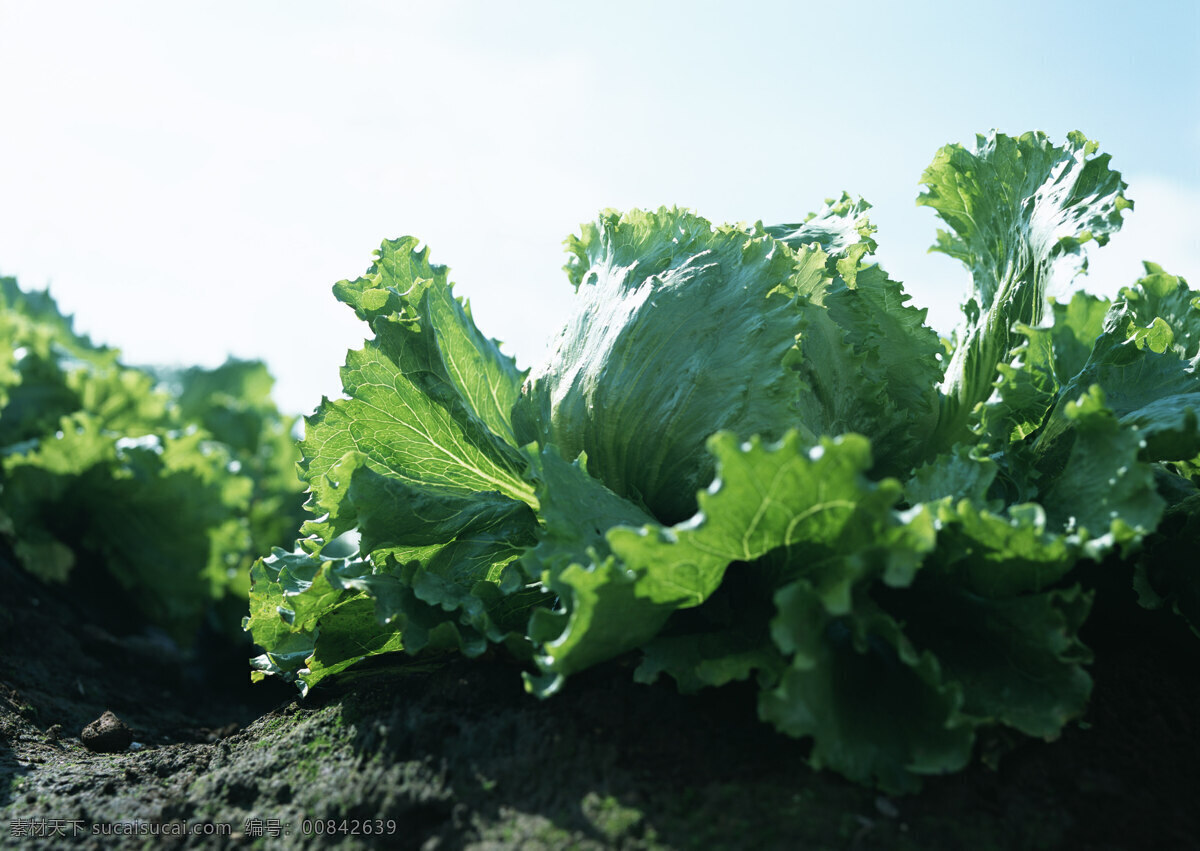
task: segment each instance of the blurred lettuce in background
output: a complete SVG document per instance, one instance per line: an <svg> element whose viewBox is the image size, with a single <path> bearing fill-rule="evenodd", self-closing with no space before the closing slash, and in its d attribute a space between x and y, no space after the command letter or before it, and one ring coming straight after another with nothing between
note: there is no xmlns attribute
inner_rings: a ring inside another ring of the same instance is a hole
<svg viewBox="0 0 1200 851"><path fill-rule="evenodd" d="M123 632L158 626L183 646L191 643L202 623L233 638L249 586L250 556L265 547L288 545L300 519L302 485L297 478L292 419L279 413L270 397L272 380L262 363L231 360L217 369L143 369L122 364L118 351L98 346L76 332L47 292L23 292L12 278L0 278L0 529L3 543L24 569L46 582L72 584L93 608L99 621Z"/></svg>

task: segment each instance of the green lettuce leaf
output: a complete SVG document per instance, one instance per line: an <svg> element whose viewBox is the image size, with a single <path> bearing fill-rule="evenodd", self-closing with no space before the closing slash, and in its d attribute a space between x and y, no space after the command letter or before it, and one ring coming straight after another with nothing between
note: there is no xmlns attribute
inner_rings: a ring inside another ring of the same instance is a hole
<svg viewBox="0 0 1200 851"><path fill-rule="evenodd" d="M1066 723L1083 715L1093 682L1082 666L1091 661L1091 653L1078 639L1078 631L1090 609L1091 597L1076 586L1032 593L978 595L937 571L923 571L915 585L904 594L890 594L880 603L902 623L909 641L936 657L944 680L958 684L963 698L960 711L976 724L1001 723L1027 735L1048 739L1056 738Z"/></svg>
<svg viewBox="0 0 1200 851"><path fill-rule="evenodd" d="M418 487L430 486L460 493L495 491L518 501L533 502L533 488L524 475L526 463L519 451L503 437L509 430L507 414L499 412L500 399L515 396L520 376L510 360L476 331L465 308L452 298L445 267L429 265L426 251L418 251L412 238L384 243L365 277L335 286L335 294L369 322L376 335L363 349L349 353L342 377L347 399L325 400L308 422L302 446L304 476L309 482L325 473L348 452L361 452L373 469ZM326 510L317 491L314 512ZM327 531L338 535L348 529L337 527Z"/></svg>
<svg viewBox="0 0 1200 851"><path fill-rule="evenodd" d="M775 643L793 659L777 686L760 694L759 715L793 737L813 737L814 744L808 761L813 768L830 768L855 781L874 784L891 794L918 790L921 775L946 773L962 769L969 759L974 739L974 723L961 712L963 699L959 685L946 681L933 654L919 651L905 638L897 621L860 593L846 612L833 613L809 580L799 579L781 589L775 597L780 612L770 626Z"/></svg>
<svg viewBox="0 0 1200 851"><path fill-rule="evenodd" d="M828 261L832 282L827 290L810 296L823 310L809 309L798 343L788 354L783 364L804 381L799 403L801 422L814 434L862 433L871 439L879 466L875 472L883 476L907 472L935 425L938 414L937 383L942 379L941 341L924 323L926 311L911 307L901 285L888 277L879 266L866 260L867 243L848 247L844 256Z"/></svg>
<svg viewBox="0 0 1200 851"><path fill-rule="evenodd" d="M1079 268L1086 268L1081 248L1091 240L1103 246L1122 223L1122 211L1133 206L1123 195L1126 184L1108 166L1108 155L1095 155L1098 146L1079 133L1070 133L1065 147L1053 146L1043 133L1028 133L1016 138L996 133L978 137L974 151L955 144L942 148L921 179L928 189L917 201L933 208L951 230L940 231L933 249L960 260L972 274L973 294L964 307L965 323L956 331L953 355L947 368L941 418L929 448L937 452L965 439L975 406L990 396L998 364L1008 361L1018 340L1012 329L1018 324L1034 326L1042 320L1051 276L1059 262L1080 257Z"/></svg>
<svg viewBox="0 0 1200 851"><path fill-rule="evenodd" d="M307 423L300 464L310 493L307 509L318 516L304 525L303 553L275 556L256 567L252 615L245 625L268 652L264 671L285 671L308 687L371 654L453 648L478 656L490 642L508 642L512 649L529 654L524 628L532 607L547 600L547 590L527 586L513 562L538 540L537 502L529 457L514 444L510 412L524 375L474 326L468 307L453 296L445 267L432 265L414 238L385 242L365 276L335 285L335 294L376 332L360 351L351 352L342 374L347 398L324 402ZM328 545L350 532L358 539L358 554L348 560L322 557ZM276 642L288 648L290 668L272 656ZM313 574L308 584L290 584L297 569ZM356 627L370 640L354 642ZM314 591L327 585L338 594Z"/></svg>
<svg viewBox="0 0 1200 851"><path fill-rule="evenodd" d="M614 524L620 511L597 511L597 499L583 505L581 515L558 514L559 529L579 528L583 517L602 519L594 528L610 527L603 541L579 542L575 559L566 559L557 549L558 565L543 556L545 583L563 598L566 610L552 622L543 616L544 634L533 635L544 642L537 660L544 674L530 681L535 690L545 693L559 688L565 675L644 644L657 634L675 610L699 606L717 590L731 564L748 563L772 553L774 586L805 573L833 609L846 609L855 584L875 577L895 586L909 583L925 552L934 545L932 523L915 516L904 521L892 510L901 493L897 482L872 483L864 477L872 462L866 440L854 434L810 446L794 431L777 445L767 445L757 438L743 445L731 433L719 433L708 442L717 474L711 487L698 495L699 511L693 518L675 526ZM606 491L610 505L619 510L619 497ZM576 487L600 487L588 484L580 470Z"/></svg>
<svg viewBox="0 0 1200 851"><path fill-rule="evenodd" d="M868 252L874 252L877 246L873 236L877 229L869 220L867 213L871 205L861 198L853 198L844 192L838 199L827 199L823 207L816 212L810 213L802 223L773 225L762 228L765 232L794 250L799 251L815 243L827 254L833 256L843 255L851 248L858 245L864 246Z"/></svg>
<svg viewBox="0 0 1200 851"><path fill-rule="evenodd" d="M565 459L587 453L589 472L616 494L646 507L660 522L675 523L695 512L695 493L712 481L712 461L704 449L709 436L721 430L776 439L795 424L799 381L779 366L800 333L808 303L802 299L826 286L825 254L805 248L799 256L764 233L718 226L685 211L664 209L654 213L606 214L567 242L573 256L567 272L578 293L577 309L554 343L550 357L532 374L518 409L518 440L556 445Z"/></svg>
<svg viewBox="0 0 1200 851"><path fill-rule="evenodd" d="M927 562L926 569L953 575L955 583L970 593L993 598L1046 588L1057 582L1071 570L1078 556L1078 549L1071 546L1063 530L1052 526L1042 505L1035 502L1006 502L1004 483L996 484L1001 469L992 458L978 458L969 447L960 448L917 470L906 486L906 499L920 505L934 517L938 528L936 549Z"/></svg>
<svg viewBox="0 0 1200 851"><path fill-rule="evenodd" d="M1147 538L1144 548L1134 561L1132 581L1140 604L1146 608L1173 611L1184 618L1195 634L1200 635L1200 573L1194 557L1196 541L1200 540L1200 488L1172 476L1173 501L1168 506L1156 533Z"/></svg>

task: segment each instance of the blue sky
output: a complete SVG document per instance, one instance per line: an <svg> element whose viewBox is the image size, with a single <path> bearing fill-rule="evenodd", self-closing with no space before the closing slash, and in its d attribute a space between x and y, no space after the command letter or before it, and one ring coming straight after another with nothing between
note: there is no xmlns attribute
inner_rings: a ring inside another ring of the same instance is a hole
<svg viewBox="0 0 1200 851"><path fill-rule="evenodd" d="M478 324L530 367L571 306L560 241L603 207L684 205L715 221L795 221L844 189L874 203L881 261L943 334L951 328L969 279L951 259L925 253L937 230L933 212L914 206L921 173L939 146L996 128L1012 134L1039 128L1059 140L1075 128L1098 140L1127 180L1137 208L1109 246L1093 254L1086 288L1110 294L1137 276L1143 258L1200 281L1200 3L992 3L553 3L73 2L0 0L0 270L29 288L46 286L94 339L120 347L130 362L219 363L228 354L268 360L284 407L305 412L339 389L337 367L367 331L329 292L334 281L362 273L382 239L410 233L423 239L472 303Z"/></svg>

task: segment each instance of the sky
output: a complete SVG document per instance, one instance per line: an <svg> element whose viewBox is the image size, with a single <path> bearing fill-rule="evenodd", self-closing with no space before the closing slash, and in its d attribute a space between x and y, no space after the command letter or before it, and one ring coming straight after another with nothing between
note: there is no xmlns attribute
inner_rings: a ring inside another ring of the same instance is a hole
<svg viewBox="0 0 1200 851"><path fill-rule="evenodd" d="M363 274L383 238L420 237L471 303L476 322L524 367L533 366L572 306L561 241L602 209L682 205L715 222L795 222L844 190L872 202L881 262L942 334L951 331L970 279L955 260L928 252L939 224L931 210L915 206L921 174L939 148L996 129L1013 134L1042 129L1059 143L1074 129L1098 141L1128 183L1135 208L1109 246L1092 253L1084 288L1107 296L1136 279L1146 258L1200 284L1200 5L1193 2L880 2L466 2L177 2L0 0L0 270L28 289L47 289L95 341L120 348L127 363L216 366L228 356L265 359L277 379L276 396L284 410L304 414L341 389L337 369L370 332L330 293L334 282Z"/></svg>

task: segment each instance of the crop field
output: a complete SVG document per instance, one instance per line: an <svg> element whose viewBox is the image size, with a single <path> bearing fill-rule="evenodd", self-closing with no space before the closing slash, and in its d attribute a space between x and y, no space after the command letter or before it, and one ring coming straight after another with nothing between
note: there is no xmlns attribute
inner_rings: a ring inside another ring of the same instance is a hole
<svg viewBox="0 0 1200 851"><path fill-rule="evenodd" d="M341 394L301 421L279 412L264 364L232 359L218 369L135 367L77 332L48 294L0 284L0 578L0 846L31 847L766 849L1179 848L1196 845L1200 816L1187 800L1200 785L1197 666L1200 661L1200 291L1154 261L1112 299L1071 286L1134 206L1108 156L1083 135L991 134L935 152L917 200L942 220L932 248L961 262L969 276L960 325L944 338L879 262L868 202L844 193L795 223L721 225L683 208L603 212L565 241L576 306L541 363L525 369L482 332L442 266L415 236L384 240L363 276L334 284L333 297L363 322L363 345L346 353Z"/></svg>

